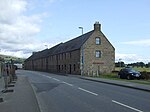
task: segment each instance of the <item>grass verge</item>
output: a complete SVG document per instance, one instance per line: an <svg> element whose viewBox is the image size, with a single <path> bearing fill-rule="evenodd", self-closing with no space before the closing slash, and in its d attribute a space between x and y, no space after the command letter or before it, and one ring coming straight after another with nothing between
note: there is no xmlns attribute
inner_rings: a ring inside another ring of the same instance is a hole
<svg viewBox="0 0 150 112"><path fill-rule="evenodd" d="M133 69L139 71L140 72L147 71L145 72L150 72L150 68L148 68L142 67L144 68L140 67L133 67ZM115 71L119 71L123 68L125 67L115 67Z"/></svg>
<svg viewBox="0 0 150 112"><path fill-rule="evenodd" d="M150 85L150 80L142 80L144 79L138 80L136 79L132 80L122 79L118 78L117 74L113 73L109 74L102 74L98 76L93 76L96 78L103 78L113 80L123 81L135 83L141 84ZM93 77L92 75L91 77Z"/></svg>

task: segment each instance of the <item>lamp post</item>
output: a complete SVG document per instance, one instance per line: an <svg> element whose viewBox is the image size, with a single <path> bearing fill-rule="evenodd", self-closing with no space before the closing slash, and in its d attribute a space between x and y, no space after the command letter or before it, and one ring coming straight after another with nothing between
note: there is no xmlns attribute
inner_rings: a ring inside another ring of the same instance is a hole
<svg viewBox="0 0 150 112"><path fill-rule="evenodd" d="M80 27L78 28L82 30L82 36L83 34L83 27Z"/></svg>
<svg viewBox="0 0 150 112"><path fill-rule="evenodd" d="M83 75L83 71L84 63L84 49L82 44L81 51L81 77ZM82 34L83 36L83 27L79 27L80 30L81 28ZM82 43L83 41L83 37L81 37L82 39Z"/></svg>
<svg viewBox="0 0 150 112"><path fill-rule="evenodd" d="M48 49L48 45L45 45L46 49Z"/></svg>

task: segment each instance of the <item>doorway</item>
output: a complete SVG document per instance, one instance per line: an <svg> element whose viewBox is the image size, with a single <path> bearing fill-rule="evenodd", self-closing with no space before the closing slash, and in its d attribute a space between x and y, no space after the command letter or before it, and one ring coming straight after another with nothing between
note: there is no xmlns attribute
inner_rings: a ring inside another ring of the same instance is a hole
<svg viewBox="0 0 150 112"><path fill-rule="evenodd" d="M71 71L72 67L71 69L71 63L69 66L69 74L73 73Z"/></svg>

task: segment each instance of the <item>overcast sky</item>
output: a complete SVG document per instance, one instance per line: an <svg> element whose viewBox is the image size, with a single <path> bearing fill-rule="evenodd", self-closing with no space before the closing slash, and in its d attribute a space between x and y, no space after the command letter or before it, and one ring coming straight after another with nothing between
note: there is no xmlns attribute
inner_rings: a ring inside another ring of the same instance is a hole
<svg viewBox="0 0 150 112"><path fill-rule="evenodd" d="M64 42L71 39L81 35L81 30L77 27L82 26L84 29L84 33L88 32L93 29L93 25L95 21L99 21L102 25L102 31L113 45L116 50L116 61L121 60L127 63L138 62L136 61L150 62L150 0L0 0L0 54L3 54L26 58L30 56L33 51L37 51L42 50L48 47L51 47L61 42Z"/></svg>

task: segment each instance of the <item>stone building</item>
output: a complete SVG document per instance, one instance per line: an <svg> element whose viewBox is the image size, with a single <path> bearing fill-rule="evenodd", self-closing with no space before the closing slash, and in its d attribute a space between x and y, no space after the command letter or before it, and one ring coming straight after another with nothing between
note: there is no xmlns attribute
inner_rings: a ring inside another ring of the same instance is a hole
<svg viewBox="0 0 150 112"><path fill-rule="evenodd" d="M115 49L103 33L102 34L101 27L101 23L100 25L97 21L94 25L94 30L93 30L73 39L64 43L61 43L49 49L45 49L45 50L33 53L27 60L26 58L24 65L25 69L42 71L58 73L71 74L75 74L94 75L98 75L102 73L110 73L113 69L114 71L115 63Z"/></svg>

